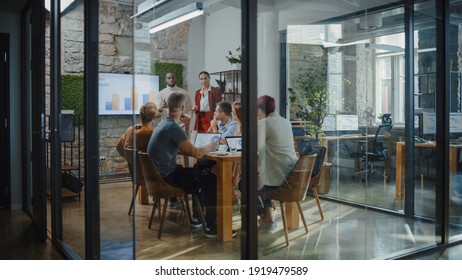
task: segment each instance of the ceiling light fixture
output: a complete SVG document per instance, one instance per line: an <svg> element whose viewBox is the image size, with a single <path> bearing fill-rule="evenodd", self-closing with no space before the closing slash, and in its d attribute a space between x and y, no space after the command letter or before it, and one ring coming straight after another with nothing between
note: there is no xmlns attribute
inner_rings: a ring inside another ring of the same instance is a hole
<svg viewBox="0 0 462 280"><path fill-rule="evenodd" d="M149 32L154 33L193 18L201 15L204 13L203 8L202 2L194 2L182 8L176 10L159 18L154 20L149 23Z"/></svg>

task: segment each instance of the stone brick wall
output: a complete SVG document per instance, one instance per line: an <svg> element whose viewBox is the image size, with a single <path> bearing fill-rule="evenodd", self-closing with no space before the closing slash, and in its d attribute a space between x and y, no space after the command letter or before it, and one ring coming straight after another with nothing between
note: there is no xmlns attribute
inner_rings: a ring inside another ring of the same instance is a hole
<svg viewBox="0 0 462 280"><path fill-rule="evenodd" d="M149 34L147 23L137 23L135 30L130 17L133 13L131 5L100 0L99 13L99 71L105 73L128 73L151 74L151 67L155 61L175 63L180 63L184 65L184 89L188 88L188 82L187 73L189 21L154 34ZM82 74L84 70L84 9L82 0L77 0L76 4L72 6L63 13L61 23L62 31L62 49L61 74ZM105 175L127 173L128 171L126 163L118 154L115 149L115 145L118 139L132 123L132 116L123 115L119 116L100 116L99 120L100 132L100 157L105 158L101 163L100 174ZM49 23L47 19L46 39L47 53L46 66L47 70L46 85L46 111L49 115L50 102L49 73L49 41ZM80 144L81 172L84 176L84 136L82 125L80 134L81 138ZM73 152L75 157L78 157L78 150L76 147ZM133 36L135 36L135 44L133 44ZM135 59L132 58L135 52Z"/></svg>

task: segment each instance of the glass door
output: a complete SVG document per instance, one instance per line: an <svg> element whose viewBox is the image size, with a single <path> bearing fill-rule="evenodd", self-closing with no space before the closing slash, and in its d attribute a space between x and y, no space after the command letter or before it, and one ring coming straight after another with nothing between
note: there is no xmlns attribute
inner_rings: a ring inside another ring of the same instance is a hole
<svg viewBox="0 0 462 280"><path fill-rule="evenodd" d="M237 117L236 109L241 96L239 55L241 43L241 16L240 1L204 1L200 2L188 1L157 1L151 7L140 4L134 14L134 66L132 71L134 84L133 102L139 101L134 110L143 102L154 101L160 110L165 110L164 102L172 92L181 92L186 98L184 114L191 116L190 128L184 128L190 142L193 146L198 129L199 114L203 123L210 121L219 101L226 102L227 113L221 114L223 123L232 117ZM226 158L208 158L215 165L211 172L213 180L210 184L216 185L217 190L216 194L205 184L200 199L201 203L210 203L205 212L206 227L196 226L181 209L173 209L171 201L168 206L161 239L157 239L160 221L157 214L153 217L152 226L148 227L153 204L152 196L146 205L135 203L136 259L240 259L241 225L241 215L239 211L240 192L238 186L238 178L233 182L231 174L234 165L239 164L240 157L226 152L224 135L220 146ZM197 158L179 156L177 163L192 169ZM203 88L210 97L206 108L194 110L200 107L200 93ZM168 114L164 114L154 122L154 135L167 119ZM174 22L169 20L183 16L196 14L192 19ZM154 86L146 88L144 84L145 77L155 81ZM192 210L192 197L188 194L189 206ZM176 77L176 84L171 82L172 75ZM134 114L133 120L138 122L138 116ZM211 200L203 199L205 195ZM233 56L238 59L228 59ZM216 214L216 219L210 218Z"/></svg>
<svg viewBox="0 0 462 280"><path fill-rule="evenodd" d="M306 146L324 146L327 152L321 169L324 175L316 189L321 196L319 209L317 204L315 191L311 188L301 204L309 229L308 235L298 216L298 209L285 206L288 222L283 224L281 207L273 208L272 215L276 228L259 232L259 257L271 259L277 258L336 259L365 259L378 258L417 246L434 244L435 229L434 220L420 220L412 214L413 221L404 220L404 195L414 195L409 193L403 194L404 185L400 185L404 170L409 168L410 163L402 158L403 143L413 143L405 138L407 127L419 129L417 120L405 121L405 113L415 109L406 107L405 97L414 95L406 91L406 23L404 6L395 2L382 5L355 1L324 1L321 14L316 0L303 3L270 4L259 0L258 17L258 96L269 95L275 98L281 116L291 121L295 150L303 158ZM412 32L416 45L410 48L412 57L418 53L435 47L423 45L419 37L432 28L431 18L434 1L415 6L416 35ZM423 196L434 202L436 193L429 191ZM275 244L291 244L283 250L274 250ZM423 207L428 202L415 200L415 208ZM355 250L346 252L342 247L347 246L351 249L352 242L357 245ZM431 189L431 181L427 180L423 190ZM420 176L411 185L417 190ZM295 247L304 248L300 252L288 249ZM393 245L386 248L380 248L384 242ZM283 229L288 227L288 239ZM429 210L434 216L434 209Z"/></svg>

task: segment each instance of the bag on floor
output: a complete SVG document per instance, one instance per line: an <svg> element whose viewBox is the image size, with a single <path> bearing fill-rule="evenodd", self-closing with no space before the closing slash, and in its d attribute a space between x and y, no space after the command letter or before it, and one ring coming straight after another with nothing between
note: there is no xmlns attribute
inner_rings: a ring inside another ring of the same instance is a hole
<svg viewBox="0 0 462 280"><path fill-rule="evenodd" d="M62 186L67 189L75 193L80 193L83 187L83 184L77 176L70 172L62 172Z"/></svg>

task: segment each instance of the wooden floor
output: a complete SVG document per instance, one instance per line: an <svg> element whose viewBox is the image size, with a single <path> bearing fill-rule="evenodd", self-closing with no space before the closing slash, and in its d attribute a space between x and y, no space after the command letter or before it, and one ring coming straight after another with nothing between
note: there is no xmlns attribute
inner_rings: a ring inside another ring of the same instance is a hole
<svg viewBox="0 0 462 280"><path fill-rule="evenodd" d="M321 221L314 201L309 195L302 205L309 229L309 233L305 235L303 227L289 232L290 246L285 245L278 203L274 213L277 229L273 232L266 233L258 232L259 259L361 260L366 259L380 259L387 258L397 251L432 244L434 229L432 224L419 221L410 222L402 218L322 200L325 220ZM180 210L169 209L162 240L157 239L158 220L156 216L152 229L147 228L151 205L142 205L136 204L134 217L127 215L130 200L131 186L129 182L102 184L100 188L101 198L101 259L240 259L240 239L242 235L239 214L233 216L233 228L239 232L232 242L222 243L205 237L202 229L190 229L184 215ZM39 240L29 217L21 210L0 210L0 259L63 259L54 249L49 241L43 242ZM76 253L84 258L84 194L79 201L76 197L63 201L63 230L64 240ZM421 258L423 259L462 259L462 246L456 246Z"/></svg>

